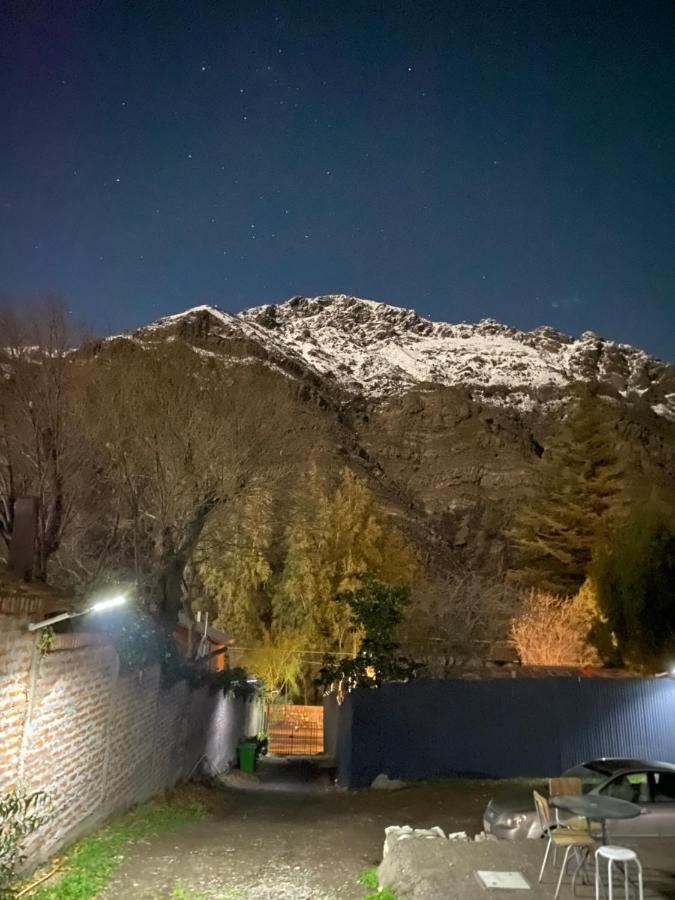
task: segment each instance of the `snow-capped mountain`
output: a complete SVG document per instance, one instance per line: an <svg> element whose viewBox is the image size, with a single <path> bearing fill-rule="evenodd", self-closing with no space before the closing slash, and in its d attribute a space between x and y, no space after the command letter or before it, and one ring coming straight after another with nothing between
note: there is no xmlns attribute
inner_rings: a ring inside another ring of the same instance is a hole
<svg viewBox="0 0 675 900"><path fill-rule="evenodd" d="M244 340L251 348L251 355L283 367L303 368L353 394L361 394L374 399L401 394L418 384L471 386L478 392L497 388L504 402L518 404L530 401L532 393L547 389L553 394L576 382L597 381L628 397L644 397L659 415L675 418L675 366L654 359L639 349L606 340L588 331L575 339L546 326L527 333L486 318L477 324L432 322L411 310L345 295L328 295L311 298L297 296L281 304L256 307L232 316L214 307L197 307L163 319L135 334L156 335L178 328L210 342Z"/></svg>
<svg viewBox="0 0 675 900"><path fill-rule="evenodd" d="M302 485L309 465L328 486L345 464L365 479L380 503L441 572L461 559L468 565L498 570L507 552L504 529L514 509L538 490L542 460L561 438L561 427L582 383L598 384L596 414L615 437L630 474L630 490L645 497L649 491L670 495L675 488L675 366L654 359L642 351L586 333L575 339L545 326L526 333L488 319L471 325L434 322L410 310L344 295L329 295L252 308L235 315L207 306L192 308L91 348L91 355L125 363L125 341L149 350L185 345L204 359L205 374L213 364L230 367L232 390L246 390L253 405L265 391L277 391L289 431L275 435L273 444L255 449L262 454L282 454Z"/></svg>

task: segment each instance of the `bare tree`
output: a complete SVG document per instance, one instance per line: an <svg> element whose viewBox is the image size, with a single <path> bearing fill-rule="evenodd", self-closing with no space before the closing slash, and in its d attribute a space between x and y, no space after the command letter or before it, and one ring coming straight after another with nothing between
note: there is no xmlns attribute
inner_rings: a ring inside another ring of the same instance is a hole
<svg viewBox="0 0 675 900"><path fill-rule="evenodd" d="M595 649L588 644L586 639L592 623L592 613L582 593L573 598L564 597L541 591L531 590L520 613L512 623L511 632L516 648L522 662L529 665L577 666L597 664L598 658Z"/></svg>
<svg viewBox="0 0 675 900"><path fill-rule="evenodd" d="M474 571L453 574L426 585L416 591L408 619L409 638L416 649L422 650L432 665L434 660L442 660L443 675L449 675L456 664L477 657L485 656L493 643L508 636L510 622L517 603L516 594L503 578L486 576Z"/></svg>
<svg viewBox="0 0 675 900"><path fill-rule="evenodd" d="M249 491L280 476L284 460L281 448L293 430L288 413L288 388L285 380L259 364L230 364L178 341L147 346L130 343L124 350L97 359L89 394L89 402L111 492L121 500L120 538L130 556L134 577L150 604L154 604L169 621L174 621L182 604L184 571L209 517L224 506L237 503Z"/></svg>
<svg viewBox="0 0 675 900"><path fill-rule="evenodd" d="M78 434L78 408L73 396L78 369L71 352L75 337L64 306L51 298L19 315L8 303L0 307L0 509L0 536L8 547L13 533L15 500L22 495L37 496L39 508L35 574L38 579L46 579L49 561L58 549L72 518L77 489L83 466L83 453Z"/></svg>

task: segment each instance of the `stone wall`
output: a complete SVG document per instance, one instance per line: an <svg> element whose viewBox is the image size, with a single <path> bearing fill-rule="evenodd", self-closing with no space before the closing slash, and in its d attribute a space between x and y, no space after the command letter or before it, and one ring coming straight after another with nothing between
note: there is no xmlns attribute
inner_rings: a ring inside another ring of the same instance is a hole
<svg viewBox="0 0 675 900"><path fill-rule="evenodd" d="M0 792L9 790L21 783L31 790L45 790L53 797L56 814L36 835L28 850L35 863L99 824L110 815L165 790L190 775L204 756L209 770L222 771L235 759L238 740L260 728L259 703L236 701L203 687L193 691L184 681L167 688L161 687L159 666L136 672L122 672L116 650L97 635L58 635L48 653L38 652L35 636L26 633L25 622L9 615L0 617Z"/></svg>

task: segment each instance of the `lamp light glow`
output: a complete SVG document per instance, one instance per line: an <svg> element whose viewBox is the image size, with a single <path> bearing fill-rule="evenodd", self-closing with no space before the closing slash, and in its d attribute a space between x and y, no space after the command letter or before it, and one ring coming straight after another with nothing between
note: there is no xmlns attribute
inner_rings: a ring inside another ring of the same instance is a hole
<svg viewBox="0 0 675 900"><path fill-rule="evenodd" d="M124 594L119 594L111 597L99 600L86 609L74 612L63 612L42 621L28 624L28 631L31 632L50 626L59 622L80 617L88 614L101 612L125 604L128 597Z"/></svg>
<svg viewBox="0 0 675 900"><path fill-rule="evenodd" d="M95 613L123 605L126 601L126 596L122 594L103 599L93 604L89 611Z"/></svg>

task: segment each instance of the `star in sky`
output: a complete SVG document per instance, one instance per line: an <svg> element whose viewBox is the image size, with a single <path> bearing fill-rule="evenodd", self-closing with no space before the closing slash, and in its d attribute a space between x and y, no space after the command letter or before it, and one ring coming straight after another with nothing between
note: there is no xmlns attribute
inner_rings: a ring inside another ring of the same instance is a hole
<svg viewBox="0 0 675 900"><path fill-rule="evenodd" d="M572 333L588 329L642 345L663 356L673 355L675 276L672 265L675 128L671 99L675 70L671 5L657 0L638 18L628 0L602 0L592 9L542 3L527 9L478 0L462 8L440 4L413 18L403 6L354 12L352 5L320 5L313 14L275 15L250 5L227 11L216 3L185 11L170 3L159 18L131 4L75 6L67 19L46 6L41 27L26 5L0 6L0 29L13 35L0 60L0 116L7 134L0 150L0 291L22 296L46 289L59 293L94 329L134 327L159 311L172 312L200 299L233 309L295 294L342 290L411 307L421 295L436 318L459 321L492 317L526 329L547 321ZM593 301L565 302L577 290ZM229 288L222 289L225 255Z"/></svg>

